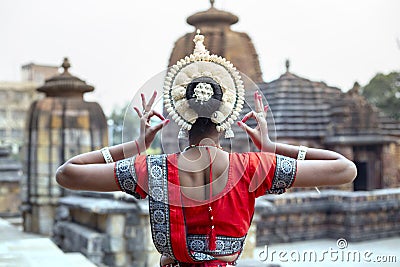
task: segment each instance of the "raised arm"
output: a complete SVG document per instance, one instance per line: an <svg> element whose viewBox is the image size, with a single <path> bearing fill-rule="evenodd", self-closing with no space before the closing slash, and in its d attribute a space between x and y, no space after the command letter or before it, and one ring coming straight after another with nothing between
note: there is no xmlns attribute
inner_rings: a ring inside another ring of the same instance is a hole
<svg viewBox="0 0 400 267"><path fill-rule="evenodd" d="M140 134L137 140L110 147L103 152L99 150L81 154L70 159L57 169L56 176L57 182L63 187L75 190L103 191L115 191L119 190L118 186L114 178L114 163L107 163L105 158L111 157L112 161L116 161L133 156L145 151L151 144L157 132L169 122L159 113L151 109L157 93L155 91L147 104L143 93L142 97L143 114L135 106L135 110L140 118ZM149 123L152 116L157 116L163 121L153 127Z"/></svg>
<svg viewBox="0 0 400 267"><path fill-rule="evenodd" d="M305 159L297 161L297 168L296 179L293 185L295 187L306 187L330 185L338 185L352 182L355 178L357 174L356 168L353 162L349 160L342 155L336 152L322 149L308 148ZM267 109L263 104L261 95L255 93L255 110L248 113L238 124L242 129L246 131L254 143L261 151L270 152L293 158L297 158L299 151L299 147L282 143L272 142L268 135L267 123L265 118ZM254 118L258 124L254 129L244 123L250 118Z"/></svg>

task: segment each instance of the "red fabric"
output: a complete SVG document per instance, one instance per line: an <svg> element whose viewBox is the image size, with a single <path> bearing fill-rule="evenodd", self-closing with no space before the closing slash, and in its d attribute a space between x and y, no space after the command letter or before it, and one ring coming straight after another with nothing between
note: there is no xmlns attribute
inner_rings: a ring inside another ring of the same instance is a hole
<svg viewBox="0 0 400 267"><path fill-rule="evenodd" d="M120 184L118 180L116 169L117 169L117 162L115 162L114 165L114 178L115 182L117 185L120 191L123 191Z"/></svg>
<svg viewBox="0 0 400 267"><path fill-rule="evenodd" d="M135 164L136 176L137 180L137 184L138 184L135 191L142 197L142 199L146 198L148 190L148 173L147 166L146 155L139 155L136 157Z"/></svg>
<svg viewBox="0 0 400 267"><path fill-rule="evenodd" d="M186 236L186 231L185 220L182 208L180 207L183 205L170 205L170 229L171 243L174 255L177 260L184 262L194 262L188 253L187 247ZM170 185L168 188L169 192L169 199L171 203L181 203L181 197L180 184L177 166L177 154L173 154L168 156L168 166L176 166L168 168L168 174Z"/></svg>
<svg viewBox="0 0 400 267"><path fill-rule="evenodd" d="M227 185L221 193L213 197L212 207L214 211L214 216L215 234L224 236L235 237L242 237L247 234L254 212L255 198L264 195L271 187L276 165L276 159L275 154L262 152L256 153L253 152L249 153L231 153L229 156L229 172ZM184 214L181 206L170 206L170 210L171 232L172 238L171 242L176 258L185 262L193 262L186 251L185 224L185 218L188 234L205 234L209 233L210 221L208 207L208 203L195 206L185 207ZM181 199L181 193L179 187L179 171L177 167L177 154L168 155L169 164L168 175L169 181L173 186L169 186L169 196L171 203L180 203ZM148 189L147 178L148 177L146 159L144 155L142 156L137 156L135 163L136 174L138 179L138 185L135 191L145 198ZM183 197L185 204L189 204L195 201ZM195 266L214 266L212 265L192 265Z"/></svg>
<svg viewBox="0 0 400 267"><path fill-rule="evenodd" d="M274 154L260 153L232 153L230 156L230 163L227 186L220 194L214 197L216 199L213 203L215 231L217 235L221 235L233 237L241 237L247 234L251 221L254 212L255 198L263 195L271 186L276 164ZM209 230L209 221L208 204L198 206L185 208L185 215L189 234L206 234ZM192 203L195 201L185 198L185 203Z"/></svg>

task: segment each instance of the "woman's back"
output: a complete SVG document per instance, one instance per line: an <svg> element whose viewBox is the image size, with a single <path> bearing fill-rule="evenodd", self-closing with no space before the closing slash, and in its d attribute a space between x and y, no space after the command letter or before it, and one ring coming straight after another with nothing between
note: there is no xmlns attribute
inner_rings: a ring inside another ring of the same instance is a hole
<svg viewBox="0 0 400 267"><path fill-rule="evenodd" d="M210 199L210 174L213 174L211 179L212 183L211 187L213 196L220 194L224 189L227 184L229 171L229 154L215 147L194 147L178 155L178 160L179 178L182 192L186 198L196 201L206 201Z"/></svg>

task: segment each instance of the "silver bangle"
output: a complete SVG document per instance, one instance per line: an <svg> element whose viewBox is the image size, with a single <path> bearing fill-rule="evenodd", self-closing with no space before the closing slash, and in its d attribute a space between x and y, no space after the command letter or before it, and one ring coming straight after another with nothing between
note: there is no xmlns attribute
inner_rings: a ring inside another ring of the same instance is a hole
<svg viewBox="0 0 400 267"><path fill-rule="evenodd" d="M305 160L307 151L307 147L305 146L299 146L298 157L297 155L297 160Z"/></svg>
<svg viewBox="0 0 400 267"><path fill-rule="evenodd" d="M100 150L100 151L102 154L106 163L113 163L114 161L108 147L105 147Z"/></svg>

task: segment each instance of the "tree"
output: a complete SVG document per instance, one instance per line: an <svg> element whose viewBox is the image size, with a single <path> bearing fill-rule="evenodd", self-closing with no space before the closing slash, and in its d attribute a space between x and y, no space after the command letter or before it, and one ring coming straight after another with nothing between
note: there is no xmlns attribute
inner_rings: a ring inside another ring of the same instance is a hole
<svg viewBox="0 0 400 267"><path fill-rule="evenodd" d="M373 77L369 83L362 90L362 95L367 98L369 102L373 104L379 108L387 115L398 120L400 119L400 72L392 72L386 75L379 73Z"/></svg>

